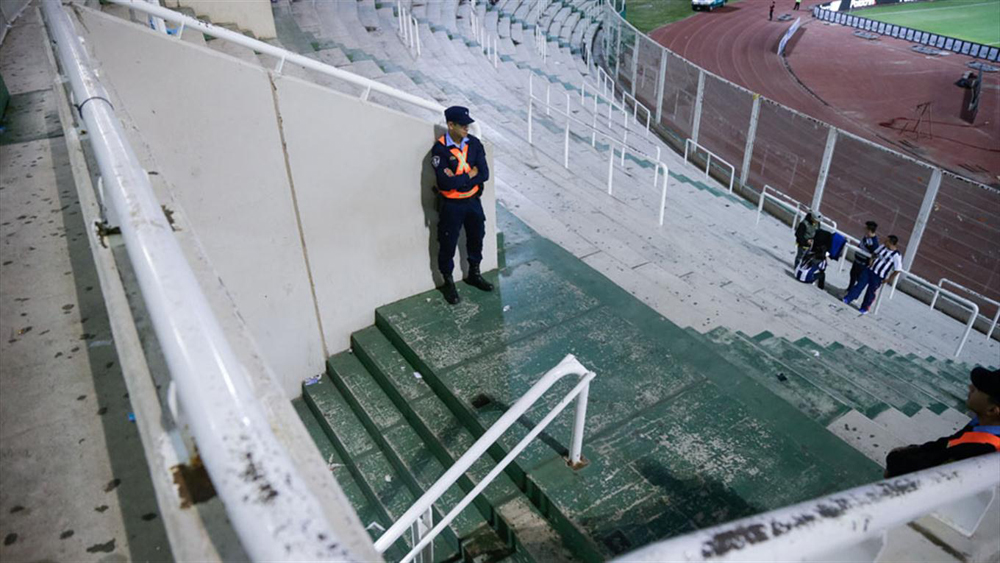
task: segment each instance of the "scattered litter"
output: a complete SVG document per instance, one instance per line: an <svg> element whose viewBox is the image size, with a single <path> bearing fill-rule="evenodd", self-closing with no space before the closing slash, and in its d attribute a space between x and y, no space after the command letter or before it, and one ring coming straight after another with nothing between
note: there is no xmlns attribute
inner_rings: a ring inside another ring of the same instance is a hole
<svg viewBox="0 0 1000 563"><path fill-rule="evenodd" d="M789 379L782 373L780 373L777 375L777 379L781 382L785 382Z"/></svg>
<svg viewBox="0 0 1000 563"><path fill-rule="evenodd" d="M778 16L777 21L790 21L793 19L791 14L783 14Z"/></svg>
<svg viewBox="0 0 1000 563"><path fill-rule="evenodd" d="M110 346L113 341L109 339L110 340L95 340L88 343L88 348L92 348Z"/></svg>
<svg viewBox="0 0 1000 563"><path fill-rule="evenodd" d="M878 40L880 35L859 30L854 31L855 36L868 40Z"/></svg>
<svg viewBox="0 0 1000 563"><path fill-rule="evenodd" d="M502 310L504 311L502 312L507 312L510 310L511 306L509 305L505 305Z"/></svg>
<svg viewBox="0 0 1000 563"><path fill-rule="evenodd" d="M820 357L820 352L816 350L813 350L812 352L815 358L816 357Z"/></svg>
<svg viewBox="0 0 1000 563"><path fill-rule="evenodd" d="M310 386L316 384L320 381L321 375L316 375L305 380L304 382L304 386Z"/></svg>
<svg viewBox="0 0 1000 563"><path fill-rule="evenodd" d="M425 298L426 303L427 302L430 302L431 300L431 298L427 297L429 298Z"/></svg>
<svg viewBox="0 0 1000 563"><path fill-rule="evenodd" d="M385 482L392 482L392 478L391 475L386 474L384 477Z"/></svg>
<svg viewBox="0 0 1000 563"><path fill-rule="evenodd" d="M416 379L422 379L422 375L419 372L415 371L414 370L413 374Z"/></svg>
<svg viewBox="0 0 1000 563"><path fill-rule="evenodd" d="M364 529L369 530L375 529L380 532L384 532L385 528L379 524L377 522L373 521Z"/></svg>
<svg viewBox="0 0 1000 563"><path fill-rule="evenodd" d="M129 412L127 416L129 421L134 423L136 420L134 413L130 412Z"/></svg>

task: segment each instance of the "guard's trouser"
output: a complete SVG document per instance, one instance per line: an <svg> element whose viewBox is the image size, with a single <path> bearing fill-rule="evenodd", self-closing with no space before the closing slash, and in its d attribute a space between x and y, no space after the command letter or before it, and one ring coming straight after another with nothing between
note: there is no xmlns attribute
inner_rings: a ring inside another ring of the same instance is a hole
<svg viewBox="0 0 1000 563"><path fill-rule="evenodd" d="M439 271L446 276L451 275L454 267L454 257L461 229L465 226L467 257L470 266L479 266L482 260L482 251L485 232L485 216L479 196L466 199L454 199L440 198L439 213L437 232L439 245L438 260Z"/></svg>

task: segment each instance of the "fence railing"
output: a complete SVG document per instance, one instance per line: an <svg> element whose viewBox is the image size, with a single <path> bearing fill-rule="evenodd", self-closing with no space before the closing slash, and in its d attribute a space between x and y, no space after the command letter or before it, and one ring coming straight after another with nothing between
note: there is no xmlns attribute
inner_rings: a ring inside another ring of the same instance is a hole
<svg viewBox="0 0 1000 563"><path fill-rule="evenodd" d="M594 59L602 85L613 78L617 89L626 91L655 113L651 125L679 153L683 153L689 138L721 159L740 169L740 182L734 182L741 195L753 200L765 185L777 186L785 193L847 229L861 217L879 222L881 230L899 235L904 249L904 270L929 278L949 277L990 298L1000 300L1000 289L988 274L1000 266L1000 254L985 248L980 241L995 238L1000 219L1000 190L941 169L900 152L825 123L767 99L695 65L636 30L605 2L602 36L595 46ZM952 257L946 264L932 257L944 254ZM931 245L925 253L920 245Z"/></svg>
<svg viewBox="0 0 1000 563"><path fill-rule="evenodd" d="M942 278L938 283L938 287L941 288L945 282L969 294L985 301L995 306L996 310L993 318L990 322L990 328L987 332L986 337L987 341L989 341L1000 320L1000 302L994 300L946 278ZM932 301L931 307L933 308L934 304ZM937 291L934 298L937 298Z"/></svg>
<svg viewBox="0 0 1000 563"><path fill-rule="evenodd" d="M435 537L495 479L570 403L576 400L576 408L568 462L569 467L579 468L587 464L582 456L582 448L590 383L596 376L570 354L545 374L520 398L388 529L375 541L375 549L382 554L409 529L414 531L413 548L399 563L407 563L419 555L423 555L423 563L433 563L433 554L429 550ZM564 377L571 375L579 377L578 383L564 397L457 505L432 528L432 506L469 468L555 384Z"/></svg>
<svg viewBox="0 0 1000 563"><path fill-rule="evenodd" d="M598 130L595 126L584 122L571 115L571 95L565 91L565 109L554 107L548 99L542 100L534 96L532 76L529 72L529 90L527 114L527 139L530 144L534 144L533 128L535 104L541 105L549 116L554 111L557 115L565 118L563 141L563 167L569 169L570 126L573 122L591 134L591 146L595 148L598 135L609 142L607 181L607 194L614 195L614 177L615 145L620 147L621 166L624 166L627 154L631 153L644 158L654 165L653 185L655 190L661 169L663 176L658 221L660 226L664 225L666 196L669 178L669 167L661 161L661 152L658 146L656 158L628 145L627 128L623 139L619 139L606 132Z"/></svg>
<svg viewBox="0 0 1000 563"><path fill-rule="evenodd" d="M149 4L142 0L106 0L113 3L123 5L135 10L159 17L165 20L181 24L175 36L179 40L185 29L190 28L209 36L225 40L273 57L279 60L274 72L280 72L286 62L356 85L364 89L360 98L367 101L373 92L385 95L395 100L426 109L443 115L445 107L439 104L332 66L229 30L185 15L172 10ZM481 122L477 121L471 125L472 132L482 138Z"/></svg>
<svg viewBox="0 0 1000 563"><path fill-rule="evenodd" d="M699 150L707 154L706 160L705 171L706 177L710 177L710 171L712 159L714 156L718 162L730 169L730 177L728 187L729 194L733 192L735 177L735 167L731 164L690 138L685 140L684 160L688 162L689 154L696 154ZM690 146L694 147L695 151L689 152Z"/></svg>
<svg viewBox="0 0 1000 563"><path fill-rule="evenodd" d="M649 135L652 116L652 112L632 95L622 89L621 90L622 99L621 106L627 109L627 100L632 100L633 113L632 117L634 122L638 124L641 123L638 118L638 110L642 109L645 116L644 126L646 135ZM602 68L598 66L598 82L601 89L601 93L610 98L612 102L617 103L616 99L616 84L611 76Z"/></svg>
<svg viewBox="0 0 1000 563"><path fill-rule="evenodd" d="M850 13L832 10L828 3L813 7L812 15L820 20L838 24L870 32L893 37L952 52L996 62L1000 56L1000 48L991 45L987 45L910 28L904 26L877 21Z"/></svg>
<svg viewBox="0 0 1000 563"><path fill-rule="evenodd" d="M764 185L759 196L755 225L759 225L761 215L764 207L765 201L769 199L779 205L790 210L794 209L795 214L791 224L793 232L798 224L801 216L804 218L808 211L808 207L791 197L768 185ZM828 225L834 233L836 231L855 243L859 242L856 239L839 231L837 223L831 219L825 217L821 217L820 223Z"/></svg>
<svg viewBox="0 0 1000 563"><path fill-rule="evenodd" d="M965 535L971 535L980 526L987 511L996 504L1000 479L1000 452L961 461L863 486L702 530L645 547L621 556L619 562L712 561L875 561L884 547L887 532L931 513Z"/></svg>
<svg viewBox="0 0 1000 563"><path fill-rule="evenodd" d="M421 48L419 32L419 25L417 20L403 4L401 0L397 0L398 27L399 27L398 33L405 46L407 46L411 53L415 58L419 58L421 54Z"/></svg>
<svg viewBox="0 0 1000 563"><path fill-rule="evenodd" d="M170 389L197 444L199 454L244 550L254 560L301 559L355 559L343 544L280 440L276 437L249 380L247 370L233 350L175 236L116 114L72 23L59 0L44 0L42 6L62 71L67 76L79 116L84 123L102 181L102 204L113 211L144 305L171 378ZM143 11L161 8L140 2Z"/></svg>

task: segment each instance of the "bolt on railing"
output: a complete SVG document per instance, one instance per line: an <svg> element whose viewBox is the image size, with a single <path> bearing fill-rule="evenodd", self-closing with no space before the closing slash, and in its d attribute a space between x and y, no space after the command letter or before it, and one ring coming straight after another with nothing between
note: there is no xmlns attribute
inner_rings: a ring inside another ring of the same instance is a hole
<svg viewBox="0 0 1000 563"><path fill-rule="evenodd" d="M587 464L582 455L582 448L590 383L597 375L586 368L570 353L556 366L547 372L522 396L387 530L375 542L376 551L384 553L410 528L415 534L413 548L399 563L407 563L421 554L427 554L433 540L465 508L575 399L576 405L568 465L576 470ZM498 441L500 437L524 415L556 382L569 375L579 376L579 381L549 413L522 439L504 457L460 502L431 529L426 530L432 523L432 506L452 485Z"/></svg>

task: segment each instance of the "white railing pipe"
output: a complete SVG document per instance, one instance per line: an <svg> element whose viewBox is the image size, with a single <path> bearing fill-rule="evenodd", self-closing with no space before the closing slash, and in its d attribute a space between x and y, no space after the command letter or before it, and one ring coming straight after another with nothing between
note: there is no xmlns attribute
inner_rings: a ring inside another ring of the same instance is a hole
<svg viewBox="0 0 1000 563"><path fill-rule="evenodd" d="M979 524L988 504L969 500L996 490L1000 479L1000 453L981 456L866 485L695 532L651 545L623 555L616 562L754 561L803 561L848 560L853 558L835 555L868 542L882 542L887 531L904 525L936 510L948 509L962 503L973 504L979 518L968 518L975 525Z"/></svg>
<svg viewBox="0 0 1000 563"><path fill-rule="evenodd" d="M202 459L229 518L247 554L254 560L356 559L337 538L320 505L273 432L248 379L246 369L234 353L174 235L142 167L125 134L78 35L59 0L44 0L42 6L62 71L66 74L103 180L104 192L120 223L121 235L153 328ZM147 9L158 8L142 2L136 5Z"/></svg>
<svg viewBox="0 0 1000 563"><path fill-rule="evenodd" d="M695 153L699 150L707 154L705 171L706 177L710 177L710 168L712 157L730 169L731 173L728 188L729 193L733 192L735 176L735 167L723 159L689 137L685 143L684 157L686 162L688 160L689 150L689 146L694 146Z"/></svg>
<svg viewBox="0 0 1000 563"><path fill-rule="evenodd" d="M1000 319L1000 302L994 300L946 278L941 278L938 283L930 306L933 308L937 300L944 283L950 285L980 299L994 305L997 309L992 320L988 321L991 325L986 335L987 342L989 341Z"/></svg>
<svg viewBox="0 0 1000 563"><path fill-rule="evenodd" d="M164 20L182 24L210 36L226 40L264 54L278 58L285 57L289 62L319 73L339 79L412 105L436 112L442 116L445 107L440 104L430 101L375 81L337 68L332 66L229 30L162 7L150 5L142 0L107 0L107 1L160 17ZM469 127L475 135L482 138L481 121L478 120Z"/></svg>
<svg viewBox="0 0 1000 563"><path fill-rule="evenodd" d="M498 419L394 524L382 534L375 543L376 552L383 553L389 549L420 515L424 513L475 463L486 453L488 449L536 403L553 385L564 377L574 375L580 378L579 382L549 414L497 464L489 474L444 518L434 527L434 535L445 526L466 506L574 399L578 399L577 414L571 439L570 465L578 467L582 462L582 439L584 431L584 421L580 415L585 416L587 395L590 382L597 374L586 369L572 354L568 354L559 364L547 372ZM421 543L433 540L433 535L427 535ZM420 544L414 546L414 552L419 551L424 545Z"/></svg>
<svg viewBox="0 0 1000 563"><path fill-rule="evenodd" d="M666 164L657 162L656 166L657 170L661 167L663 168L663 176L661 197L659 219L659 225L663 227L665 216L665 209L667 190L669 174L669 170Z"/></svg>

